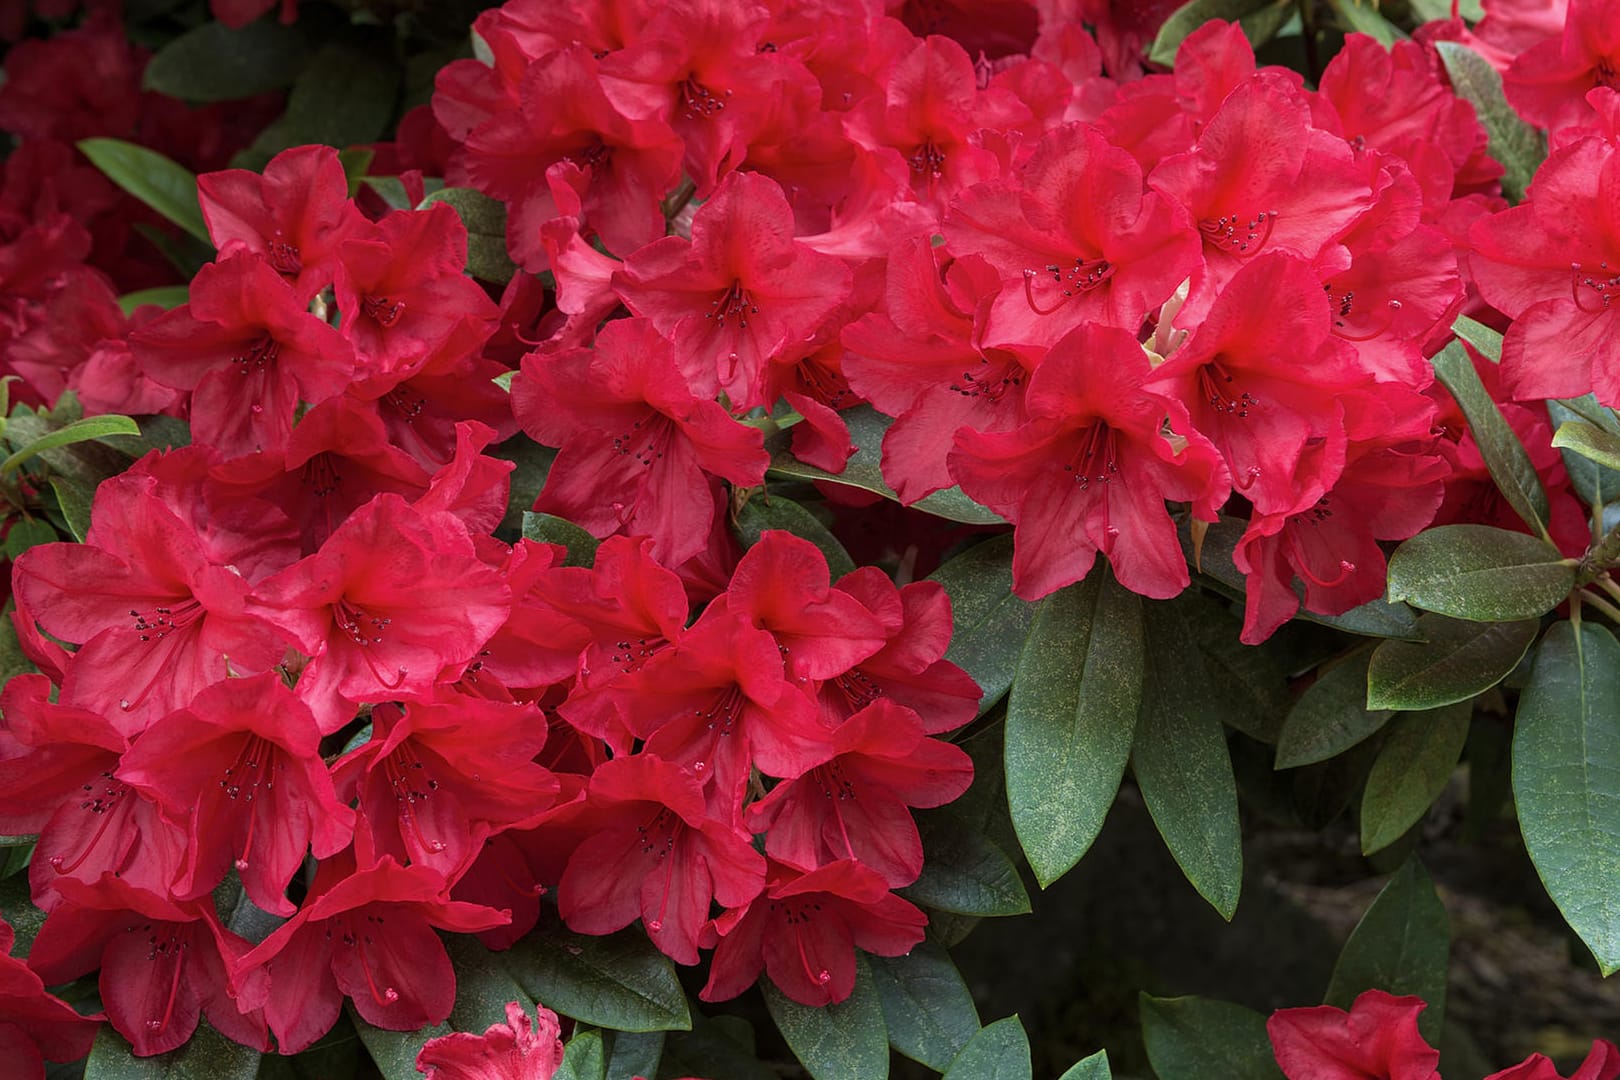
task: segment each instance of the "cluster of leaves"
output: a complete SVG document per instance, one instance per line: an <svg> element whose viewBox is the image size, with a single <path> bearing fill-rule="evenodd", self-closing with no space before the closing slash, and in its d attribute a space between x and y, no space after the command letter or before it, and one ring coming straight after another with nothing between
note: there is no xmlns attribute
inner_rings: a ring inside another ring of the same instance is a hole
<svg viewBox="0 0 1620 1080"><path fill-rule="evenodd" d="M478 16L468 58L420 11L341 18L323 4L216 3L217 23L164 7L132 17L163 46L149 64L104 12L56 38L19 45L0 109L25 141L7 164L6 209L53 270L3 279L15 321L0 351L17 389L0 467L18 600L0 747L8 913L20 942L0 998L39 1013L27 1045L111 1075L152 1054L178 1074L256 1075L271 1032L296 1071L327 1076L351 1026L385 1076L413 1075L423 1042L545 1004L574 1023L557 1076L764 1076L747 1025L694 1010L671 962L708 964L701 1000L727 1000L754 983L789 1049L814 1077L886 1075L891 1049L951 1078L1029 1074L1030 1044L1016 1016L985 1026L947 950L981 918L1029 910L1017 855L1045 888L1084 858L1128 774L1193 888L1230 919L1243 882L1241 811L1322 827L1358 803L1362 850L1397 866L1465 754L1484 815L1492 766L1507 771L1525 845L1551 896L1607 974L1619 967L1620 701L1612 691L1620 607L1620 418L1609 309L1620 237L1603 209L1620 149L1620 96L1602 87L1611 4L1577 2L1550 27L1504 3L1474 24L1411 4L1416 39L1369 5L1199 1L1130 19L1088 8L1083 25L1019 3L805 21L795 5L512 3ZM1345 1009L1367 988L1422 997L1430 1043L1443 1016L1445 919L1419 867L1408 860L1347 946L1326 1002ZM112 49L146 86L252 130L204 162L150 134L159 121L54 113L29 95L85 48ZM1220 1003L1144 1001L1149 1058L1164 1079L1295 1068L1263 1018ZM73 150L141 205L178 290L89 240L111 201L11 185ZM109 1019L94 1037L45 993L40 974ZM1312 87L1254 51L1297 48ZM1100 1055L1065 1076L1108 1076Z"/></svg>

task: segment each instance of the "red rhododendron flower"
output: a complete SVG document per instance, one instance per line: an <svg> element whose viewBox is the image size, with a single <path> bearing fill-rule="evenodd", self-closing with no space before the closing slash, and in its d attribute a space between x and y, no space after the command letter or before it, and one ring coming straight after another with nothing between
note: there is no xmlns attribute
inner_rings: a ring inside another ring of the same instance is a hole
<svg viewBox="0 0 1620 1080"><path fill-rule="evenodd" d="M1359 995L1348 1012L1329 1006L1278 1010L1267 1020L1267 1029L1278 1064L1290 1080L1438 1080L1439 1051L1430 1047L1418 1030L1417 1016L1428 1006L1415 996L1396 997L1380 990L1369 990Z"/></svg>
<svg viewBox="0 0 1620 1080"><path fill-rule="evenodd" d="M1550 130L1582 123L1592 116L1585 95L1596 86L1615 87L1620 80L1620 5L1611 0L1570 0L1559 36L1536 43L1517 56L1503 74L1503 90L1514 109L1532 125Z"/></svg>
<svg viewBox="0 0 1620 1080"><path fill-rule="evenodd" d="M535 1019L532 1023L525 1007L516 1002L506 1004L506 1022L490 1025L482 1036L457 1032L428 1040L417 1054L416 1067L430 1080L550 1080L563 1061L564 1049L559 1037L560 1025L556 1014L543 1006L536 1006Z"/></svg>
<svg viewBox="0 0 1620 1080"><path fill-rule="evenodd" d="M8 955L14 943L13 929L0 918L0 1019L0 1053L21 1080L44 1080L44 1061L71 1062L88 1054L101 1017L80 1015L64 1002L46 992L44 983L23 961Z"/></svg>
<svg viewBox="0 0 1620 1080"><path fill-rule="evenodd" d="M1616 1080L1620 1075L1620 1050L1614 1043L1601 1039L1595 1040L1587 1057L1567 1080ZM1520 1064L1490 1075L1484 1080L1565 1080L1564 1076L1546 1056L1538 1053L1532 1055Z"/></svg>

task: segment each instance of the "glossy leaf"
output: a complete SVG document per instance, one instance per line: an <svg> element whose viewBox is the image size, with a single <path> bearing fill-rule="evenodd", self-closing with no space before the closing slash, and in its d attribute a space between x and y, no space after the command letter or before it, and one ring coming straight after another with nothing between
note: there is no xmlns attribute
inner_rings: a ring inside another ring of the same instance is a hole
<svg viewBox="0 0 1620 1080"><path fill-rule="evenodd" d="M1347 1011L1356 997L1367 989L1381 989L1395 995L1418 995L1430 1005L1420 1016L1419 1027L1430 1044L1437 1043L1443 1025L1450 938L1450 920L1427 872L1415 858L1408 859L1391 877L1352 932L1336 962L1324 1002Z"/></svg>
<svg viewBox="0 0 1620 1080"><path fill-rule="evenodd" d="M467 188L443 188L425 197L418 209L424 209L437 202L448 203L460 216L468 232L468 272L480 279L500 284L509 282L517 270L508 253L506 238L506 209L504 204L477 191Z"/></svg>
<svg viewBox="0 0 1620 1080"><path fill-rule="evenodd" d="M1140 598L1119 585L1101 565L1083 580L1043 599L1019 660L1008 704L1004 755L1008 802L1018 839L1043 889L1077 863L1094 840L1115 797L1127 761L1143 687L1145 647Z"/></svg>
<svg viewBox="0 0 1620 1080"><path fill-rule="evenodd" d="M884 1080L889 1074L889 1041L881 1001L864 956L857 952L857 976L853 992L845 1001L819 1008L802 1005L783 994L767 979L760 980L766 1004L780 1031L804 1068L817 1080L845 1080L856 1077Z"/></svg>
<svg viewBox="0 0 1620 1080"><path fill-rule="evenodd" d="M984 691L978 709L981 715L998 702L1011 686L1022 649L1037 608L1012 593L1012 536L1008 535L985 540L945 563L928 578L943 585L952 601L953 631L946 658L966 670Z"/></svg>
<svg viewBox="0 0 1620 1080"><path fill-rule="evenodd" d="M609 1055L607 1065L607 1080L632 1080L636 1077L651 1078L657 1073L666 1038L663 1032L634 1033L630 1032L609 1032Z"/></svg>
<svg viewBox="0 0 1620 1080"><path fill-rule="evenodd" d="M1437 376L1462 409L1482 457L1498 490L1520 518L1543 538L1547 537L1548 501L1537 471L1523 445L1486 389L1462 346L1454 340L1433 357L1432 363Z"/></svg>
<svg viewBox="0 0 1620 1080"><path fill-rule="evenodd" d="M1519 118L1504 97L1500 75L1480 54L1457 42L1437 41L1435 45L1457 94L1471 103L1488 136L1488 151L1505 169L1501 182L1503 191L1513 202L1521 201L1537 169L1548 153L1545 135Z"/></svg>
<svg viewBox="0 0 1620 1080"><path fill-rule="evenodd" d="M1467 740L1474 703L1470 700L1426 711L1401 713L1392 721L1366 782L1360 806L1361 849L1365 855L1381 850L1398 841L1424 814L1445 788L1458 763Z"/></svg>
<svg viewBox="0 0 1620 1080"><path fill-rule="evenodd" d="M1031 1046L1021 1022L1016 1015L986 1026L975 1035L946 1070L943 1080L1032 1080Z"/></svg>
<svg viewBox="0 0 1620 1080"><path fill-rule="evenodd" d="M1327 760L1369 737L1392 717L1393 709L1366 709L1367 684L1371 653L1363 652L1323 671L1290 710L1279 733L1275 768L1285 769Z"/></svg>
<svg viewBox="0 0 1620 1080"><path fill-rule="evenodd" d="M308 47L302 34L272 19L260 19L236 30L216 21L205 22L167 43L152 57L143 75L143 88L192 102L204 103L239 100L291 85L308 59Z"/></svg>
<svg viewBox="0 0 1620 1080"><path fill-rule="evenodd" d="M1283 1072L1277 1067L1265 1025L1267 1017L1234 1003L1196 997L1158 998L1142 993L1139 1005L1143 1037L1150 1063L1160 1080L1208 1080L1217 1076L1225 1080L1283 1080Z"/></svg>
<svg viewBox="0 0 1620 1080"><path fill-rule="evenodd" d="M78 149L114 183L195 238L207 243L210 239L198 203L196 176L187 169L161 154L141 146L112 138L92 138L79 141Z"/></svg>
<svg viewBox="0 0 1620 1080"><path fill-rule="evenodd" d="M878 992L891 1046L898 1052L937 1071L944 1071L980 1029L980 1023L974 1000L948 951L936 944L927 941L904 957L868 957L873 980Z"/></svg>
<svg viewBox="0 0 1620 1080"><path fill-rule="evenodd" d="M1476 621L1507 621L1536 618L1560 605L1574 585L1574 569L1550 543L1533 536L1482 525L1452 525L1429 529L1404 542L1389 560L1388 595L1429 611Z"/></svg>
<svg viewBox="0 0 1620 1080"><path fill-rule="evenodd" d="M563 1061L554 1074L553 1080L607 1080L607 1057L601 1034L593 1029L577 1033L567 1044Z"/></svg>
<svg viewBox="0 0 1620 1080"><path fill-rule="evenodd" d="M1133 773L1153 821L1174 858L1196 890L1228 921L1235 913L1241 889L1243 860L1235 778L1224 728L1207 707L1202 661L1183 616L1169 605L1160 603L1147 606L1148 677L1143 688L1131 755Z"/></svg>
<svg viewBox="0 0 1620 1080"><path fill-rule="evenodd" d="M823 481L859 488L898 502L898 497L883 479L880 464L881 443L893 419L864 404L839 412L848 429L855 451L841 473L834 474L799 461L784 450L773 458L768 475ZM953 487L930 495L912 505L916 509L950 520L973 524L996 524L1004 521L1000 516L970 499L957 488Z"/></svg>
<svg viewBox="0 0 1620 1080"><path fill-rule="evenodd" d="M1059 1080L1112 1080L1112 1075L1106 1051L1101 1050L1078 1062L1063 1073Z"/></svg>
<svg viewBox="0 0 1620 1080"><path fill-rule="evenodd" d="M953 914L980 916L1013 916L1031 911L1028 895L1014 862L981 830L950 806L939 810L921 812L917 817L925 851L923 870L917 881L899 892L916 904Z"/></svg>
<svg viewBox="0 0 1620 1080"><path fill-rule="evenodd" d="M592 566L600 541L578 526L566 519L545 513L525 511L522 518L522 537L537 542L563 545L567 552L563 565L578 567Z"/></svg>
<svg viewBox="0 0 1620 1080"><path fill-rule="evenodd" d="M252 1080L258 1073L262 1055L258 1050L238 1043L217 1032L203 1019L190 1039L175 1051L146 1057L137 1057L128 1041L107 1023L98 1029L89 1055L85 1062L84 1080Z"/></svg>
<svg viewBox="0 0 1620 1080"><path fill-rule="evenodd" d="M0 476L9 473L31 458L52 449L115 435L140 435L139 425L129 417L113 414L107 414L76 420L50 431L31 441L0 462Z"/></svg>
<svg viewBox="0 0 1620 1080"><path fill-rule="evenodd" d="M736 513L735 522L737 535L745 547L754 546L766 530L779 529L787 531L814 544L826 558L832 579L836 580L855 569L855 565L842 544L818 518L799 503L780 495L773 495L760 491L749 498Z"/></svg>
<svg viewBox="0 0 1620 1080"><path fill-rule="evenodd" d="M1366 704L1371 709L1427 710L1470 699L1499 682L1517 666L1538 636L1540 621L1531 619L1508 622L1473 622L1430 613L1421 617L1418 623L1426 639L1422 642L1385 641L1373 652L1368 677Z"/></svg>
<svg viewBox="0 0 1620 1080"><path fill-rule="evenodd" d="M1512 745L1513 791L1526 847L1548 892L1573 929L1591 949L1605 975L1620 970L1620 682L1620 645L1608 629L1591 623L1555 623L1537 649L1529 683L1520 697Z"/></svg>
<svg viewBox="0 0 1620 1080"><path fill-rule="evenodd" d="M1146 55L1149 61L1166 66L1173 66L1177 51L1185 38L1212 19L1235 20L1267 7L1278 6L1276 0L1191 0L1174 11L1162 24Z"/></svg>
<svg viewBox="0 0 1620 1080"><path fill-rule="evenodd" d="M624 1031L651 1031L690 1028L691 1022L687 1001L670 961L637 929L601 937L575 934L551 925L530 933L510 950L500 954L512 975L530 996L561 1014L587 1024Z"/></svg>

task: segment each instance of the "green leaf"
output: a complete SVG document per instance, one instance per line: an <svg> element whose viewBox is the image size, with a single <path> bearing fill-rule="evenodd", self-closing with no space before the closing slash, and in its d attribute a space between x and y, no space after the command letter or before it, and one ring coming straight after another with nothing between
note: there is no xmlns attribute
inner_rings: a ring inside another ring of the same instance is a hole
<svg viewBox="0 0 1620 1080"><path fill-rule="evenodd" d="M1468 737L1473 701L1465 701L1426 711L1402 713L1393 720L1367 779L1360 807L1361 844L1364 855L1384 849L1400 839L1424 814L1444 789L1457 765Z"/></svg>
<svg viewBox="0 0 1620 1080"><path fill-rule="evenodd" d="M765 531L773 529L785 530L814 544L826 558L832 580L836 580L855 569L854 563L843 546L821 521L800 504L782 496L761 492L748 499L736 513L735 522L737 534L744 547L751 547L759 541Z"/></svg>
<svg viewBox="0 0 1620 1080"><path fill-rule="evenodd" d="M123 313L127 317L131 315L142 305L156 305L168 310L187 303L189 298L189 286L166 286L130 292L119 297L118 302Z"/></svg>
<svg viewBox="0 0 1620 1080"><path fill-rule="evenodd" d="M1531 619L1508 622L1473 622L1430 613L1420 617L1419 624L1426 642L1385 641L1373 652L1368 677L1366 704L1369 709L1427 710L1469 699L1498 683L1517 666L1538 636L1540 621Z"/></svg>
<svg viewBox="0 0 1620 1080"><path fill-rule="evenodd" d="M1283 718L1292 702L1285 670L1275 650L1244 645L1240 640L1241 612L1231 612L1225 602L1196 590L1188 590L1172 602L1186 618L1202 658L1209 706L1221 722L1257 740L1274 744Z"/></svg>
<svg viewBox="0 0 1620 1080"><path fill-rule="evenodd" d="M197 103L235 101L291 85L308 58L308 47L301 33L274 20L260 19L234 30L217 21L206 22L170 41L153 56L143 75L145 89Z"/></svg>
<svg viewBox="0 0 1620 1080"><path fill-rule="evenodd" d="M1392 709L1369 709L1365 707L1371 653L1364 651L1323 672L1298 700L1285 719L1278 738L1275 765L1276 769L1287 769L1327 760L1359 743L1381 728L1393 715Z"/></svg>
<svg viewBox="0 0 1620 1080"><path fill-rule="evenodd" d="M1501 181L1503 192L1514 202L1521 201L1538 167L1548 154L1545 134L1520 119L1504 97L1501 76L1483 57L1465 45L1448 41L1437 41L1435 45L1457 94L1471 103L1487 133L1489 154L1503 165L1505 171Z"/></svg>
<svg viewBox="0 0 1620 1080"><path fill-rule="evenodd" d="M1149 603L1146 608L1147 654L1153 661L1142 693L1131 753L1132 771L1153 821L1174 858L1196 890L1228 921L1236 911L1242 884L1242 853L1235 777L1223 727L1207 707L1207 679L1198 650L1181 612L1166 603Z"/></svg>
<svg viewBox="0 0 1620 1080"><path fill-rule="evenodd" d="M1150 62L1168 67L1173 66L1177 52L1183 40L1213 18L1233 21L1267 7L1279 6L1279 0L1191 0L1177 9L1163 22L1155 39L1147 52L1147 58Z"/></svg>
<svg viewBox="0 0 1620 1080"><path fill-rule="evenodd" d="M637 929L601 937L575 934L553 925L532 932L501 956L519 985L534 998L561 1014L591 1025L625 1031L651 1031L690 1028L691 1020L686 998L670 961Z"/></svg>
<svg viewBox="0 0 1620 1080"><path fill-rule="evenodd" d="M260 132L253 144L232 162L240 167L260 169L276 154L290 147L307 144L323 144L343 149L353 145L373 142L381 137L393 115L402 75L393 58L392 41L357 30L343 39L327 41L303 69L293 85L283 115Z"/></svg>
<svg viewBox="0 0 1620 1080"><path fill-rule="evenodd" d="M898 497L883 479L880 466L880 446L893 419L864 404L838 413L847 426L855 451L842 473L834 474L799 461L786 451L775 454L767 475L772 475L824 481L859 488L898 502ZM972 524L996 524L1004 522L1000 516L970 499L956 487L929 495L913 504L913 508L950 520Z"/></svg>
<svg viewBox="0 0 1620 1080"><path fill-rule="evenodd" d="M447 1022L410 1032L387 1030L375 1027L363 1020L355 1010L352 1003L345 1003L345 1009L369 1055L384 1080L421 1080L422 1074L416 1071L415 1060L423 1045L431 1039L449 1034L455 1029Z"/></svg>
<svg viewBox="0 0 1620 1080"><path fill-rule="evenodd" d="M1283 1080L1283 1075L1276 1064L1263 1015L1233 1003L1196 997L1158 998L1143 993L1139 1005L1143 1037L1150 1063L1160 1080L1208 1080L1217 1076L1224 1080Z"/></svg>
<svg viewBox="0 0 1620 1080"><path fill-rule="evenodd" d="M1503 335L1491 328L1465 315L1459 315L1451 328L1456 335L1494 363L1500 363L1503 341Z"/></svg>
<svg viewBox="0 0 1620 1080"><path fill-rule="evenodd" d="M606 1080L607 1070L607 1057L601 1034L593 1029L576 1034L567 1044L563 1061L554 1074L554 1080Z"/></svg>
<svg viewBox="0 0 1620 1080"><path fill-rule="evenodd" d="M780 1080L780 1074L758 1060L755 1054L753 1032L747 1021L739 1017L726 1015L709 1018L695 1013L693 1030L669 1035L660 1065L659 1077L703 1077L707 1080Z"/></svg>
<svg viewBox="0 0 1620 1080"><path fill-rule="evenodd" d="M992 917L1025 914L1031 910L1029 898L1015 865L996 843L973 823L949 807L918 814L925 855L922 876L899 892L916 904L955 914Z"/></svg>
<svg viewBox="0 0 1620 1080"><path fill-rule="evenodd" d="M1416 858L1409 859L1392 876L1352 932L1336 962L1323 1002L1346 1011L1361 992L1378 988L1395 995L1417 995L1429 1004L1418 1020L1420 1029L1431 1044L1437 1043L1443 1023L1450 938L1449 918L1426 871Z"/></svg>
<svg viewBox="0 0 1620 1080"><path fill-rule="evenodd" d="M1409 36L1383 16L1378 9L1377 0L1329 0L1347 32L1359 32L1372 37L1387 50L1398 40L1405 39Z"/></svg>
<svg viewBox="0 0 1620 1080"><path fill-rule="evenodd" d="M1610 470L1620 469L1620 438L1584 421L1572 420L1560 425L1552 440L1553 446L1572 450L1583 457Z"/></svg>
<svg viewBox="0 0 1620 1080"><path fill-rule="evenodd" d="M1512 778L1520 825L1528 851L1548 893L1573 929L1591 949L1605 976L1620 970L1620 682L1620 645L1606 628L1589 623L1558 622L1549 631L1537 650L1529 684L1520 696L1512 747Z"/></svg>
<svg viewBox="0 0 1620 1080"><path fill-rule="evenodd" d="M9 617L2 617L0 621L0 686L17 675L31 673L37 670L24 654L19 643L15 627ZM13 605L8 602L6 609L8 614Z"/></svg>
<svg viewBox="0 0 1620 1080"><path fill-rule="evenodd" d="M1059 1080L1113 1080L1106 1051L1101 1050L1078 1062L1063 1073Z"/></svg>
<svg viewBox="0 0 1620 1080"><path fill-rule="evenodd" d="M37 455L56 448L102 438L111 435L140 435L140 427L129 417L113 414L108 414L76 420L36 438L0 462L0 476L10 472L24 462Z"/></svg>
<svg viewBox="0 0 1620 1080"><path fill-rule="evenodd" d="M1011 686L1024 642L1035 616L1036 607L1011 593L1013 542L1011 534L981 542L946 562L928 578L943 585L952 602L953 632L945 658L963 668L981 686L980 716L997 703Z"/></svg>
<svg viewBox="0 0 1620 1080"><path fill-rule="evenodd" d="M609 1055L607 1066L607 1080L632 1080L636 1077L651 1078L656 1075L664 1047L666 1037L663 1032L609 1032Z"/></svg>
<svg viewBox="0 0 1620 1080"><path fill-rule="evenodd" d="M0 553L9 559L14 560L31 548L41 544L58 542L60 538L53 527L44 520L36 518L22 518L13 520L9 531L0 547Z"/></svg>
<svg viewBox="0 0 1620 1080"><path fill-rule="evenodd" d="M198 202L196 175L159 153L131 143L111 138L92 138L79 141L77 147L93 164L118 186L194 237L206 243L209 237Z"/></svg>
<svg viewBox="0 0 1620 1080"><path fill-rule="evenodd" d="M1602 507L1620 498L1620 472L1601 464L1573 443L1560 443L1561 438L1579 440L1580 436L1573 431L1566 436L1563 429L1576 423L1601 433L1605 444L1611 441L1620 442L1620 434L1585 418L1590 415L1613 422L1613 414L1588 395L1586 399L1574 402L1551 400L1546 402L1550 419L1557 430L1552 444L1559 447L1572 484L1578 494L1589 506Z"/></svg>
<svg viewBox="0 0 1620 1080"><path fill-rule="evenodd" d="M980 1024L974 1000L948 951L936 944L927 941L903 957L869 957L872 978L878 992L890 1043L896 1051L937 1071L944 1071L980 1029Z"/></svg>
<svg viewBox="0 0 1620 1080"><path fill-rule="evenodd" d="M1481 455L1498 489L1518 516L1542 537L1547 538L1548 502L1537 471L1523 445L1484 386L1463 347L1453 340L1431 359L1435 373L1464 412Z"/></svg>
<svg viewBox="0 0 1620 1080"><path fill-rule="evenodd" d="M1121 587L1101 563L1086 578L1043 599L1020 657L1008 704L1004 756L1008 803L1019 842L1043 889L1078 863L1095 838L1116 795L1127 762L1143 683L1145 648L1140 597Z"/></svg>
<svg viewBox="0 0 1620 1080"><path fill-rule="evenodd" d="M1458 618L1479 621L1508 621L1537 618L1561 604L1574 586L1575 570L1549 542L1526 534L1482 525L1450 525L1427 530L1404 542L1389 560L1387 589L1391 599L1405 600L1417 607Z"/></svg>
<svg viewBox="0 0 1620 1080"><path fill-rule="evenodd" d="M577 567L588 567L592 565L600 542L585 530L563 518L546 513L528 511L523 513L522 524L522 536L532 541L562 545L568 553L563 565Z"/></svg>
<svg viewBox="0 0 1620 1080"><path fill-rule="evenodd" d="M454 208L468 230L468 250L467 269L475 278L505 285L518 271L508 252L506 236L506 206L474 189L446 187L426 196L417 209L426 209L435 203L444 202Z"/></svg>
<svg viewBox="0 0 1620 1080"><path fill-rule="evenodd" d="M888 1036L880 999L864 956L856 953L857 975L853 992L845 1001L819 1008L803 1005L787 997L767 979L760 980L766 1004L780 1031L804 1068L817 1080L845 1080L855 1077L883 1080L889 1075Z"/></svg>
<svg viewBox="0 0 1620 1080"><path fill-rule="evenodd" d="M240 1044L219 1033L202 1019L190 1040L174 1051L148 1057L136 1057L130 1044L107 1023L98 1029L88 1058L85 1063L84 1080L252 1080L257 1075L262 1054L257 1050Z"/></svg>
<svg viewBox="0 0 1620 1080"><path fill-rule="evenodd" d="M1019 1018L1013 1015L981 1029L959 1054L944 1074L943 1080L1032 1080L1033 1072L1030 1043Z"/></svg>

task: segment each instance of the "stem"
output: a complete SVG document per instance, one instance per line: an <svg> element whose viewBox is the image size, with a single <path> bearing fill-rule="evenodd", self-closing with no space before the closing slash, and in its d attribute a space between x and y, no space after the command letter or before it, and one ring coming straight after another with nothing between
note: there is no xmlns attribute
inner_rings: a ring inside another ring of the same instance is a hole
<svg viewBox="0 0 1620 1080"><path fill-rule="evenodd" d="M1595 579L1591 584L1598 586L1600 588L1616 601L1620 601L1620 585L1607 575Z"/></svg>
<svg viewBox="0 0 1620 1080"><path fill-rule="evenodd" d="M1620 608L1591 593L1576 593L1586 603L1597 609L1618 625L1620 625ZM1574 608L1572 603L1572 616ZM1572 618L1572 622L1578 621Z"/></svg>

